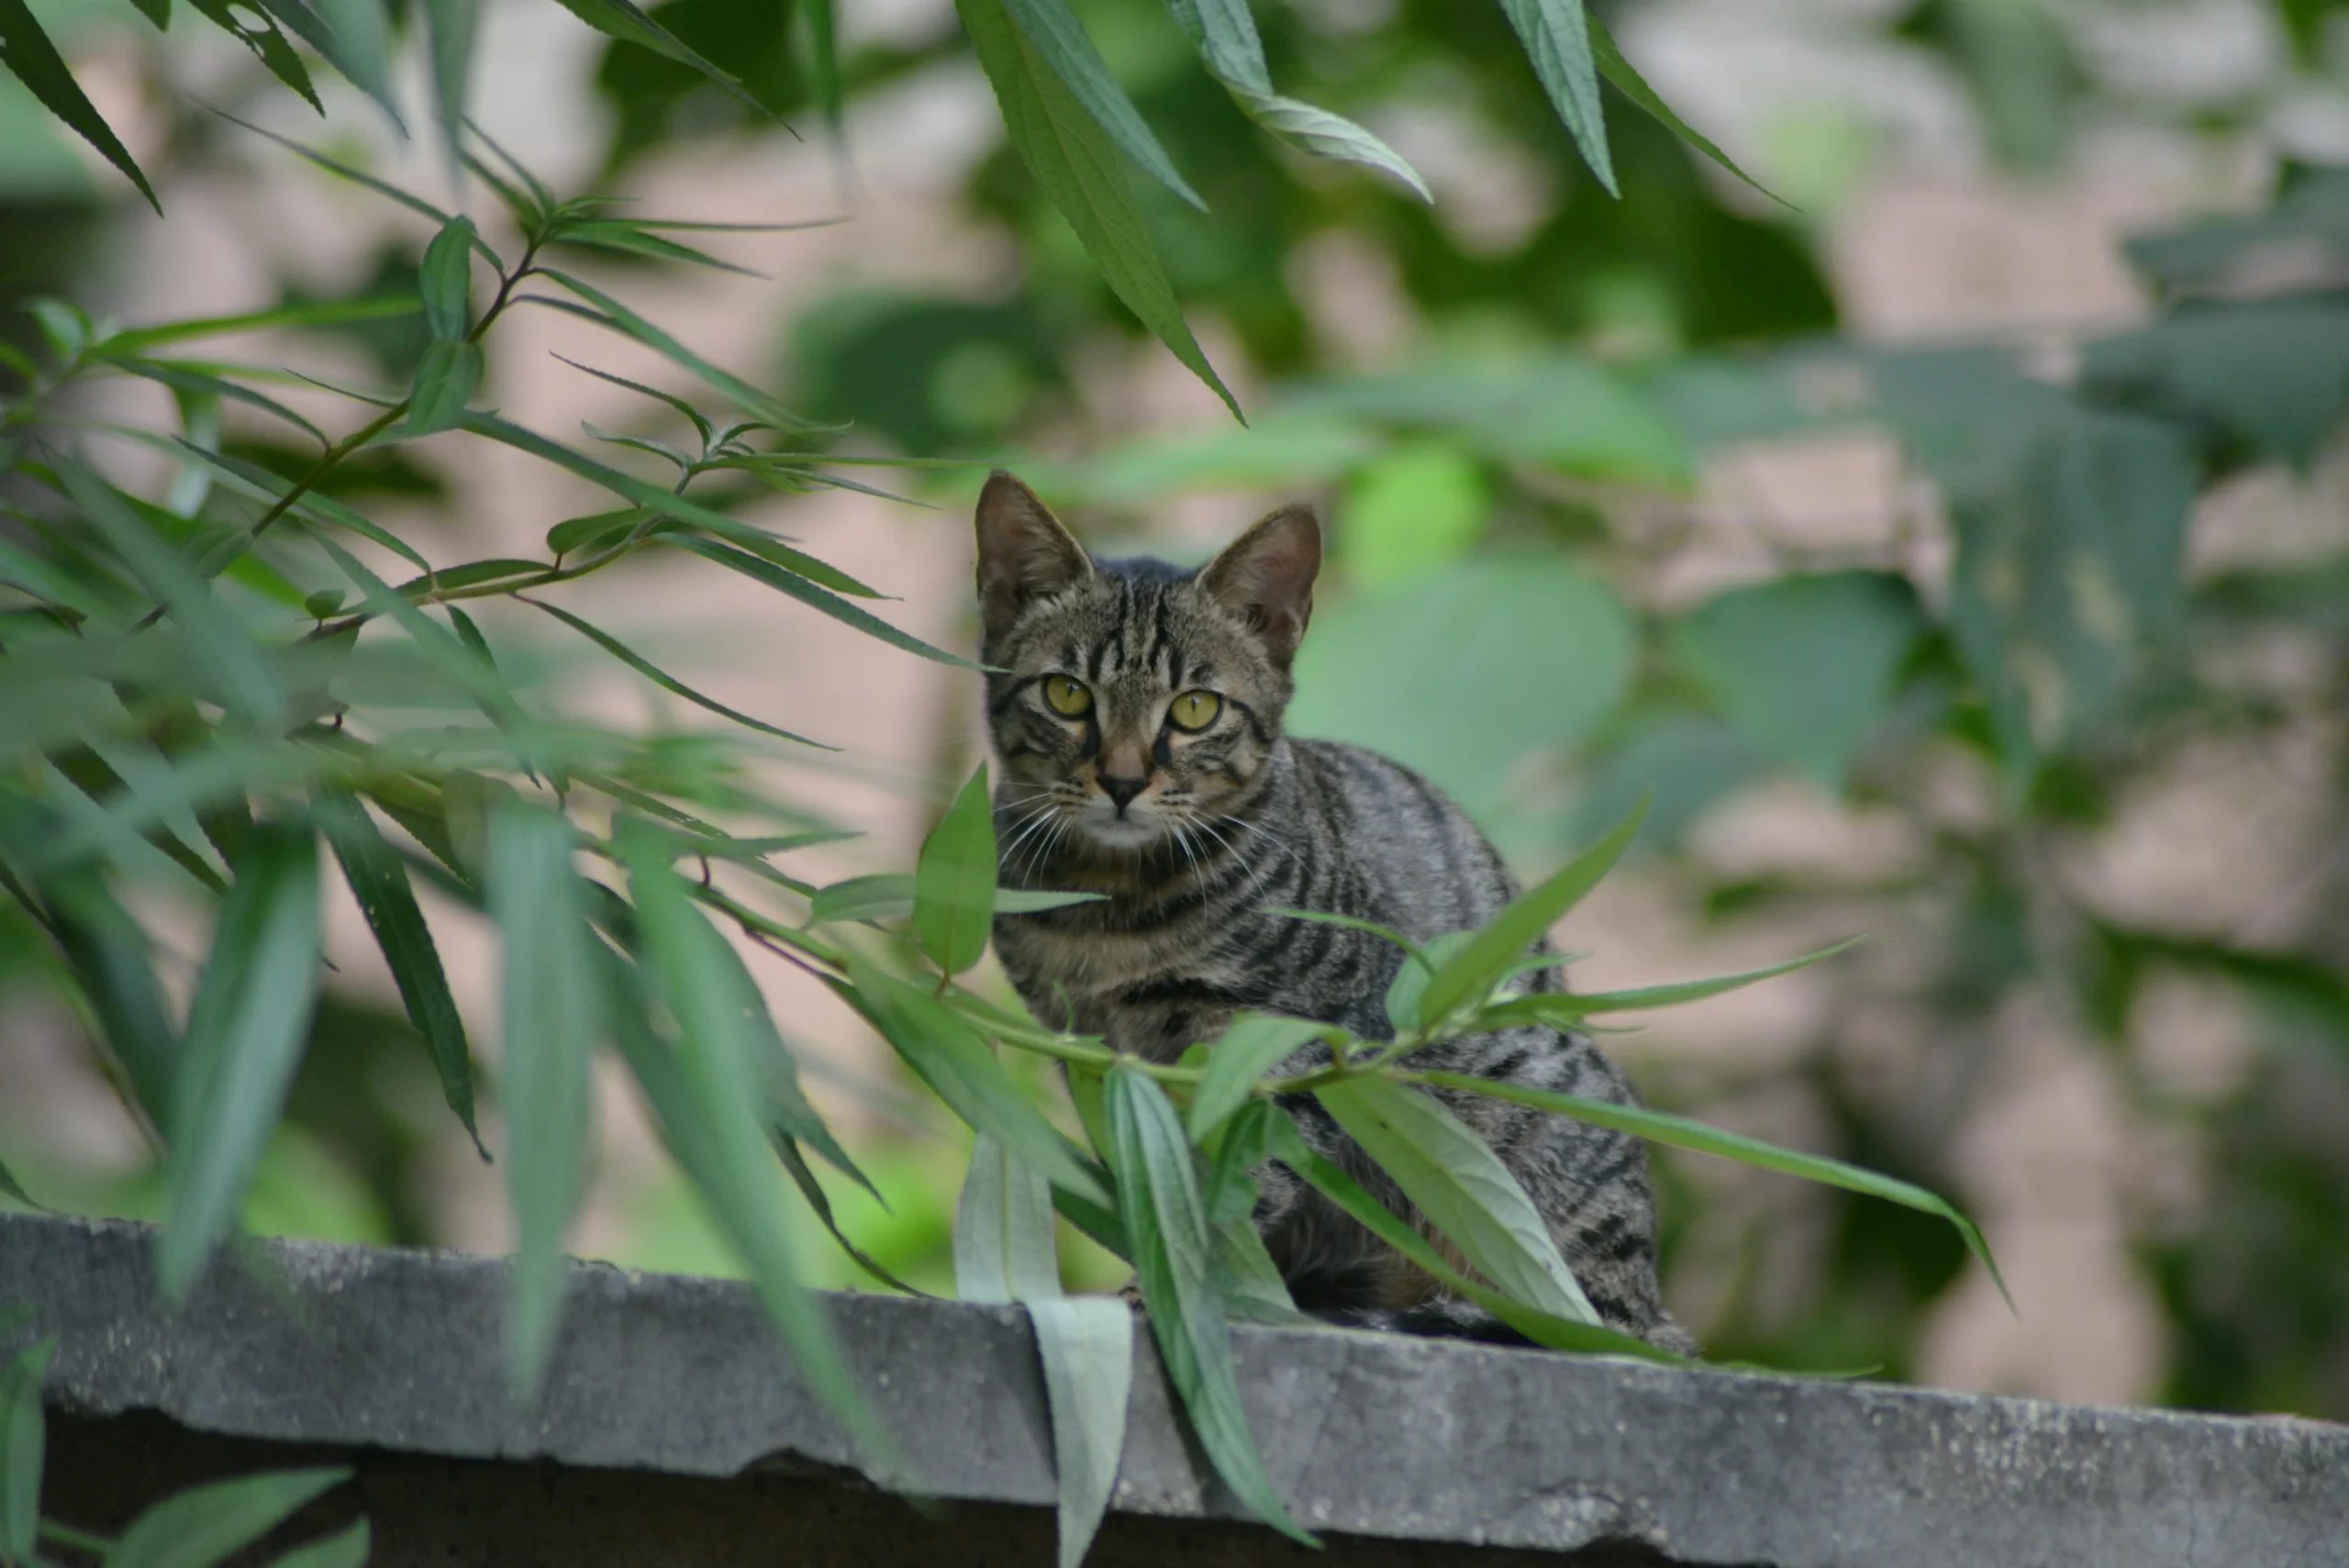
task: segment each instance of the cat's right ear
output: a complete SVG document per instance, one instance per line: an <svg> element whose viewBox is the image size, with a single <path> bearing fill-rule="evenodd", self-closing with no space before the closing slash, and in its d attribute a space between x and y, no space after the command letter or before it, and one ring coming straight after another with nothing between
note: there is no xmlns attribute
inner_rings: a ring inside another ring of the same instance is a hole
<svg viewBox="0 0 2349 1568"><path fill-rule="evenodd" d="M1061 591L1089 576L1094 569L1085 551L1031 490L1008 472L997 471L990 475L979 500L975 516L977 548L976 583L985 639L991 641L1009 630L1035 600Z"/></svg>

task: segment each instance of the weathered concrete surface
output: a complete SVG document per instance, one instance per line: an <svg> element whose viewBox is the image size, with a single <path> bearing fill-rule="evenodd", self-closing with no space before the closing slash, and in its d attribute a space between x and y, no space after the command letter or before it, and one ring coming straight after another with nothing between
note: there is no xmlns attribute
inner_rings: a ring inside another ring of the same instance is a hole
<svg viewBox="0 0 2349 1568"><path fill-rule="evenodd" d="M948 1555L905 1506L867 1490L854 1449L782 1361L746 1287L721 1282L578 1270L545 1401L533 1412L508 1403L501 1358L502 1265L484 1260L293 1243L262 1247L264 1278L218 1266L176 1316L155 1299L147 1229L0 1216L0 1305L28 1304L61 1340L46 1397L61 1421L59 1494L105 1500L67 1472L70 1454L145 1446L157 1465L215 1471L228 1462L195 1451L225 1438L248 1466L300 1450L367 1452L369 1509L437 1474L442 1502L410 1510L444 1527L460 1494L484 1520L521 1491L570 1527L559 1555L445 1542L391 1562L744 1562L719 1547L645 1554L614 1528L581 1532L594 1497L634 1485L646 1507L714 1520L759 1494L758 1518L789 1517L805 1550L778 1559L772 1533L755 1561L1049 1561L1050 1449L1033 1346L1016 1311L862 1296L828 1298L852 1364L927 1490L997 1520ZM1458 1562L1463 1545L1582 1553L1572 1560L1848 1568L2143 1568L2163 1564L2349 1568L2349 1428L1979 1398L1899 1388L1705 1373L1380 1336L1242 1328L1235 1339L1251 1417L1275 1480L1301 1520L1346 1537L1329 1561ZM1153 1359L1142 1349L1126 1458L1102 1562L1284 1561L1267 1531L1177 1522L1241 1517L1186 1448ZM824 1507L884 1521L907 1551L849 1551L816 1526Z"/></svg>

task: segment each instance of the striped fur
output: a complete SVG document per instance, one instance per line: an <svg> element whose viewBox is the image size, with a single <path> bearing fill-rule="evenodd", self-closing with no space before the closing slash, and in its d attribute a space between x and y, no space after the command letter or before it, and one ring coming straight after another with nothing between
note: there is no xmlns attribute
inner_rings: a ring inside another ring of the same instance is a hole
<svg viewBox="0 0 2349 1568"><path fill-rule="evenodd" d="M1410 771L1361 748L1286 738L1281 725L1319 561L1319 524L1300 506L1275 511L1197 573L1152 560L1093 561L1022 484L998 473L979 503L979 581L990 727L1002 770L995 802L1005 885L1098 891L1105 900L996 919L996 946L1014 983L1038 1016L1160 1062L1218 1033L1244 1008L1340 1024L1366 1040L1390 1037L1383 1001L1403 957L1375 935L1267 914L1283 906L1341 914L1394 927L1419 940L1483 924L1518 891L1495 851L1450 800ZM1479 1096L1442 1095L1495 1149L1539 1207L1589 1296L1609 1325L1677 1350L1694 1343L1658 1302L1652 1206L1643 1148L1627 1137ZM1489 1339L1514 1337L1474 1305L1456 1300L1282 1166L1264 1170L1257 1221L1299 1306L1339 1321ZM1429 1047L1412 1062L1621 1103L1631 1097L1617 1069L1582 1035L1533 1027ZM1315 1102L1290 1104L1308 1140L1407 1218L1413 1207ZM1190 734L1172 720L1169 705L1189 691L1220 697L1215 719ZM1079 683L1091 706L1080 715L1056 711L1051 695L1074 702L1064 681ZM1299 1071L1326 1051L1315 1045L1288 1065Z"/></svg>

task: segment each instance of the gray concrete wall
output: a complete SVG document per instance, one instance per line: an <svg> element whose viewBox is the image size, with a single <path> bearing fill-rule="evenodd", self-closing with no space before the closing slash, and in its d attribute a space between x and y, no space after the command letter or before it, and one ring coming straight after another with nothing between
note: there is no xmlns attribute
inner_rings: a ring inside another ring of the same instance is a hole
<svg viewBox="0 0 2349 1568"><path fill-rule="evenodd" d="M1050 1441L1032 1342L1016 1311L870 1296L828 1298L852 1364L923 1485L946 1509L926 1518L886 1492L775 1351L746 1286L580 1268L544 1402L523 1411L507 1400L499 1343L503 1265L481 1259L290 1243L260 1246L258 1273L217 1266L177 1315L156 1301L145 1228L0 1216L0 1305L29 1305L62 1340L46 1394L57 1428L50 1506L70 1519L101 1529L174 1481L330 1454L356 1457L361 1484L319 1507L369 1511L388 1564L1018 1563L1051 1561ZM1372 1335L1241 1328L1235 1340L1251 1419L1296 1516L1332 1537L1330 1562L1417 1564L1490 1560L1917 1568L2349 1566L2349 1428L2050 1404L1660 1367ZM1095 1562L1286 1562L1292 1549L1242 1517L1186 1445L1145 1343L1113 1515Z"/></svg>

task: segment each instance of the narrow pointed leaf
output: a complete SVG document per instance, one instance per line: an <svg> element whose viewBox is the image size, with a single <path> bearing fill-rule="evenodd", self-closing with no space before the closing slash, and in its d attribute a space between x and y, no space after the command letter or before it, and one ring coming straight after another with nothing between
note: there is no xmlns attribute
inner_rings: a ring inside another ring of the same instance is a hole
<svg viewBox="0 0 2349 1568"><path fill-rule="evenodd" d="M1282 1326L1308 1326L1317 1321L1297 1308L1252 1217L1243 1216L1215 1221L1213 1271L1218 1291L1232 1318Z"/></svg>
<svg viewBox="0 0 2349 1568"><path fill-rule="evenodd" d="M673 336L610 295L568 272L542 266L541 272L586 302L585 306L536 295L538 303L590 319L635 340L687 371L753 418L782 430L810 430L821 428L790 411L778 401L736 375L718 367L691 350Z"/></svg>
<svg viewBox="0 0 2349 1568"><path fill-rule="evenodd" d="M1454 1009L1501 979L1550 929L1604 878L1636 838L1646 813L1645 800L1612 831L1546 881L1515 899L1473 937L1428 983L1418 1002L1419 1018L1431 1024L1444 1018Z"/></svg>
<svg viewBox="0 0 2349 1568"><path fill-rule="evenodd" d="M649 231L630 222L613 218L571 223L547 241L711 268L750 277L762 277L765 275Z"/></svg>
<svg viewBox="0 0 2349 1568"><path fill-rule="evenodd" d="M406 128L391 84L389 64L392 54L389 18L384 0L317 0L317 12L333 32L336 48L326 51L339 71L382 107L403 136Z"/></svg>
<svg viewBox="0 0 2349 1568"><path fill-rule="evenodd" d="M1474 1027L1478 1031L1508 1028L1526 1022L1542 1022L1565 1028L1594 1014L1664 1007L1704 999L1802 969L1848 950L1861 939L1853 938L1782 963L1737 974L1607 993L1542 993L1509 999L1476 1015Z"/></svg>
<svg viewBox="0 0 2349 1568"><path fill-rule="evenodd" d="M723 71L657 23L628 0L560 0L566 9L596 30L614 39L640 46L693 70L762 116L766 107L747 91L738 78Z"/></svg>
<svg viewBox="0 0 2349 1568"><path fill-rule="evenodd" d="M1327 1032L1329 1026L1311 1021L1260 1015L1246 1015L1235 1019L1209 1049L1207 1067L1193 1095L1188 1118L1190 1138L1202 1142L1248 1100L1258 1082L1303 1046Z"/></svg>
<svg viewBox="0 0 2349 1568"><path fill-rule="evenodd" d="M663 535L664 544L700 555L794 597L824 614L890 645L935 662L962 668L979 669L976 663L928 644L808 581L798 573L786 571L760 557L709 539L681 534Z"/></svg>
<svg viewBox="0 0 2349 1568"><path fill-rule="evenodd" d="M841 1228L828 1195L796 1142L770 1126L770 1142L802 1195L843 1254L880 1284L907 1296L926 1297L929 1294L908 1284L868 1254Z"/></svg>
<svg viewBox="0 0 2349 1568"><path fill-rule="evenodd" d="M479 385L484 364L484 351L477 343L437 341L428 345L419 361L410 391L408 415L395 433L410 439L421 438L459 426Z"/></svg>
<svg viewBox="0 0 2349 1568"><path fill-rule="evenodd" d="M1396 1183L1424 1216L1456 1244L1470 1264L1509 1296L1551 1315L1597 1325L1599 1319L1560 1252L1542 1216L1492 1149L1439 1102L1407 1086L1381 1078L1353 1078L1318 1089L1315 1095L1344 1129Z"/></svg>
<svg viewBox="0 0 2349 1568"><path fill-rule="evenodd" d="M1114 293L1138 318L1240 417L1238 404L1205 356L1184 317L1162 261L1128 191L1116 154L1089 115L1004 9L1003 0L956 0L956 6L996 96L1011 142L1051 201L1063 215Z"/></svg>
<svg viewBox="0 0 2349 1568"><path fill-rule="evenodd" d="M809 71L811 94L825 122L837 140L843 126L842 96L834 0L807 0L804 9L809 34Z"/></svg>
<svg viewBox="0 0 2349 1568"><path fill-rule="evenodd" d="M32 1196L11 1170L6 1167L5 1162L0 1162L0 1194L27 1207L40 1210L46 1207Z"/></svg>
<svg viewBox="0 0 2349 1568"><path fill-rule="evenodd" d="M1134 1326L1132 1308L1117 1297L1036 1299L1025 1304L1036 1335L1051 1414L1058 1490L1058 1568L1079 1568L1091 1546L1114 1490L1123 1447L1132 1377Z"/></svg>
<svg viewBox="0 0 2349 1568"><path fill-rule="evenodd" d="M39 1508L45 1465L45 1422L41 1394L46 1372L59 1341L47 1337L17 1352L0 1371L0 1559L28 1561L39 1538Z"/></svg>
<svg viewBox="0 0 2349 1568"><path fill-rule="evenodd" d="M1263 128L1309 154L1378 169L1397 178L1422 202L1433 205L1433 194L1413 166L1397 152L1364 128L1330 111L1290 97L1231 87L1233 96L1249 117Z"/></svg>
<svg viewBox="0 0 2349 1568"><path fill-rule="evenodd" d="M451 216L421 198L317 151L299 142L216 108L212 112L247 130L275 142L314 164L343 179L363 186L433 220L437 225L447 225ZM452 6L462 11L461 23L470 27L471 0L427 0L428 7ZM492 266L503 267L502 261L487 243L476 240L476 247ZM437 84L440 62L440 36L435 22L434 60ZM469 59L470 38L464 41Z"/></svg>
<svg viewBox="0 0 2349 1568"><path fill-rule="evenodd" d="M1457 1073L1432 1072L1413 1074L1415 1080L1463 1092L1501 1099L1656 1142L1711 1154L1873 1196L1943 1218L1953 1224L2005 1296L2004 1281L1978 1228L1954 1206L1927 1189L1825 1157L1803 1153L1673 1115Z"/></svg>
<svg viewBox="0 0 2349 1568"><path fill-rule="evenodd" d="M296 1547L274 1559L270 1568L364 1568L372 1551L372 1532L370 1521L362 1518L336 1534Z"/></svg>
<svg viewBox="0 0 2349 1568"><path fill-rule="evenodd" d="M1446 932L1431 940L1418 952L1417 961L1401 965L1390 984L1385 1001L1385 1011L1397 1037L1417 1030L1422 1023L1421 1002L1429 981L1475 938L1474 931ZM1545 967L1555 961L1544 958L1532 961L1536 965Z"/></svg>
<svg viewBox="0 0 2349 1568"><path fill-rule="evenodd" d="M336 326L394 318L414 314L419 306L414 296L403 294L281 306L271 310L173 321L122 330L102 339L96 350L128 357L153 348L199 338L273 328Z"/></svg>
<svg viewBox="0 0 2349 1568"><path fill-rule="evenodd" d="M423 0L435 107L450 162L455 168L461 143L480 20L478 0Z"/></svg>
<svg viewBox="0 0 2349 1568"><path fill-rule="evenodd" d="M948 974L957 973L975 964L985 950L994 913L996 886L996 850L986 765L982 762L924 843L917 864L913 930L924 951Z"/></svg>
<svg viewBox="0 0 2349 1568"><path fill-rule="evenodd" d="M136 186L160 216L161 209L154 192L135 161L78 85L55 47L23 0L0 0L0 60L45 107L94 147Z"/></svg>
<svg viewBox="0 0 2349 1568"><path fill-rule="evenodd" d="M70 970L89 1002L142 1107L157 1128L169 1128L171 1084L180 1049L154 975L147 934L96 873L83 873L56 880L44 887L59 944Z"/></svg>
<svg viewBox="0 0 2349 1568"><path fill-rule="evenodd" d="M394 977L408 1018L429 1050L447 1101L485 1158L476 1124L469 1041L429 926L415 895L404 863L357 798L336 788L313 791L312 809Z"/></svg>
<svg viewBox="0 0 2349 1568"><path fill-rule="evenodd" d="M1148 1076L1121 1062L1108 1074L1107 1097L1119 1211L1163 1362L1203 1448L1223 1480L1260 1519L1307 1545L1319 1545L1292 1517L1273 1485L1241 1404L1224 1302L1212 1281L1213 1239L1190 1145L1170 1102Z"/></svg>
<svg viewBox="0 0 2349 1568"><path fill-rule="evenodd" d="M1135 163L1193 207L1204 213L1208 206L1184 180L1064 0L1005 0L1005 6L1023 37L1106 133Z"/></svg>
<svg viewBox="0 0 2349 1568"><path fill-rule="evenodd" d="M460 216L450 220L428 245L419 268L419 292L428 329L436 342L455 343L462 341L471 327L471 266L477 232L471 217Z"/></svg>
<svg viewBox="0 0 2349 1568"><path fill-rule="evenodd" d="M1587 164L1610 195L1620 195L1608 142L1598 71L1584 0L1499 0L1521 42L1551 102L1571 134Z"/></svg>
<svg viewBox="0 0 2349 1568"><path fill-rule="evenodd" d="M574 834L563 817L515 804L504 804L491 812L486 876L489 907L504 941L500 988L503 1025L500 1094L507 1131L506 1171L518 1239L507 1306L507 1338L511 1386L518 1398L533 1398L540 1385L560 1319L568 1268L560 1249L583 1191L591 1102L589 1051L602 1032L593 939L586 921L588 895L573 865Z"/></svg>
<svg viewBox="0 0 2349 1568"><path fill-rule="evenodd" d="M710 421L685 399L645 384L615 374L558 354L557 359L594 377L661 402L676 411L692 424L706 448L711 444L716 433Z"/></svg>
<svg viewBox="0 0 2349 1568"><path fill-rule="evenodd" d="M1773 200L1780 200L1728 157L1716 144L1694 129L1652 88L1622 55L1604 24L1596 17L1586 17L1593 59L1599 73L1620 92L1686 142L1756 191Z"/></svg>
<svg viewBox="0 0 2349 1568"><path fill-rule="evenodd" d="M258 0L242 14L227 0L187 0L193 8L245 45L264 67L309 104L315 112L324 112L306 67L272 14L284 0ZM258 19L247 21L247 15Z"/></svg>
<svg viewBox="0 0 2349 1568"><path fill-rule="evenodd" d="M1038 1172L1013 1158L996 1140L983 1134L974 1141L955 1212L952 1244L958 1297L967 1302L997 1305L1056 1298L1062 1296L1049 1184Z"/></svg>
<svg viewBox="0 0 2349 1568"><path fill-rule="evenodd" d="M171 1142L166 1162L169 1221L159 1248L159 1271L164 1294L182 1300L213 1249L234 1224L239 1202L274 1129L306 1041L321 976L317 849L307 819L257 823L233 865L234 883L222 906L211 952L193 1001L171 1100Z"/></svg>
<svg viewBox="0 0 2349 1568"><path fill-rule="evenodd" d="M1272 85L1260 39L1247 0L1167 0L1169 11L1197 50L1210 72L1228 85L1264 95L1271 95Z"/></svg>
<svg viewBox="0 0 2349 1568"><path fill-rule="evenodd" d="M517 593L512 597L539 608L573 628L655 684L699 706L745 727L779 739L824 750L837 750L740 712L679 682L620 642L583 619L548 603Z"/></svg>
<svg viewBox="0 0 2349 1568"><path fill-rule="evenodd" d="M348 1468L275 1471L181 1491L143 1513L127 1529L104 1561L104 1568L213 1568L264 1536L310 1501L351 1478Z"/></svg>
<svg viewBox="0 0 2349 1568"><path fill-rule="evenodd" d="M297 428L325 445L326 438L314 423L278 401L240 384L221 377L191 361L145 359L128 354L93 353L93 357L122 372L165 385L178 392L205 394L238 401L264 411Z"/></svg>
<svg viewBox="0 0 2349 1568"><path fill-rule="evenodd" d="M813 896L811 918L818 922L865 921L909 917L915 908L916 881L910 874L892 873L853 877L818 890ZM996 888L993 904L997 914L1032 913L1104 899L1105 895L1091 893Z"/></svg>

